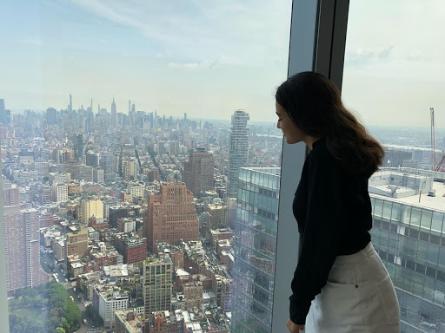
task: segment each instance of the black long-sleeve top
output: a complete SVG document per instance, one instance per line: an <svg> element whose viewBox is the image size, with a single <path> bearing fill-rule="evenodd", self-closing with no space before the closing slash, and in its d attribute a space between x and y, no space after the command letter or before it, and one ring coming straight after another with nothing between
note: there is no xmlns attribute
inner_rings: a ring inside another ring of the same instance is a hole
<svg viewBox="0 0 445 333"><path fill-rule="evenodd" d="M290 297L290 318L294 323L303 325L310 307L311 302L326 283L328 275L336 256L352 254L364 248L370 241L370 230L372 226L371 204L368 191L368 177L355 175L345 170L327 149L326 140L322 138L313 144L313 148L306 158L300 180L293 203L293 212L298 224L301 240L299 259L291 285L292 293Z"/></svg>

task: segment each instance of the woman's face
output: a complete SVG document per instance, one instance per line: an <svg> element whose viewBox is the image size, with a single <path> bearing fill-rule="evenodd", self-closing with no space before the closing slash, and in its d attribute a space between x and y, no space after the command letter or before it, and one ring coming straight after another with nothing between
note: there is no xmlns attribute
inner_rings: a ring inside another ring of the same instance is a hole
<svg viewBox="0 0 445 333"><path fill-rule="evenodd" d="M301 131L288 115L284 108L280 104L276 102L276 115L278 116L277 127L281 129L284 137L285 137L288 144L292 144L297 143L303 141L306 135L302 130Z"/></svg>

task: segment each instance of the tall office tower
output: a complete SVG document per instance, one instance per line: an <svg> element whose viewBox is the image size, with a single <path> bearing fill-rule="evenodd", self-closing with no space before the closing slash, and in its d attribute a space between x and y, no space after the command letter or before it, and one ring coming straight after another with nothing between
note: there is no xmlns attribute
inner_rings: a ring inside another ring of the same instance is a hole
<svg viewBox="0 0 445 333"><path fill-rule="evenodd" d="M445 332L445 188L443 184L445 180L445 173L432 172L427 170L415 170L411 168L400 168L402 169L383 170L373 175L369 181L369 190L372 204L373 226L371 236L373 244L386 266L395 285L401 312L401 332Z"/></svg>
<svg viewBox="0 0 445 333"><path fill-rule="evenodd" d="M213 155L205 150L204 148L198 148L195 150L190 152L189 159L188 161L184 163L184 180L187 186L187 188L191 190L196 197L200 192L202 192L213 189L214 183L214 162Z"/></svg>
<svg viewBox="0 0 445 333"><path fill-rule="evenodd" d="M100 166L104 171L104 180L107 182L114 180L116 176L116 173L114 167L114 160L115 158L112 152L101 152L100 156L100 160L99 164Z"/></svg>
<svg viewBox="0 0 445 333"><path fill-rule="evenodd" d="M88 150L86 153L85 160L85 164L88 166L94 167L98 167L99 165L99 154L92 150Z"/></svg>
<svg viewBox="0 0 445 333"><path fill-rule="evenodd" d="M68 108L68 112L72 112L73 110L72 100L72 96L73 95L69 94L69 101Z"/></svg>
<svg viewBox="0 0 445 333"><path fill-rule="evenodd" d="M26 258L26 286L30 287L34 287L40 284L40 243L39 225L38 212L35 208L30 208L21 210L22 219L21 223L23 223L25 230L25 253L23 254Z"/></svg>
<svg viewBox="0 0 445 333"><path fill-rule="evenodd" d="M27 287L34 287L39 285L41 281L40 276L39 226L39 222L36 209L23 209L19 202L19 189L14 185L10 185L5 187L3 192L4 204L2 215L2 227L4 236L5 256L7 267L7 290L11 295L15 290Z"/></svg>
<svg viewBox="0 0 445 333"><path fill-rule="evenodd" d="M5 108L5 104L4 99L0 99L0 123L6 124L6 125L10 124L11 120L11 114L10 110L6 110Z"/></svg>
<svg viewBox="0 0 445 333"><path fill-rule="evenodd" d="M232 124L230 136L229 165L229 172L228 195L230 197L236 197L238 189L238 177L240 168L246 165L248 156L248 134L247 123L249 119L248 113L239 110L234 112L231 119Z"/></svg>
<svg viewBox="0 0 445 333"><path fill-rule="evenodd" d="M235 256L235 261L233 269L232 314L232 325L231 332L237 333L246 332L266 333L271 332L274 280L276 237L278 217L277 218L279 196L280 168L241 168L239 174L239 190L237 215L235 227L235 240L234 244Z"/></svg>
<svg viewBox="0 0 445 333"><path fill-rule="evenodd" d="M117 124L117 110L116 105L114 97L111 106L111 119L113 127L115 127Z"/></svg>
<svg viewBox="0 0 445 333"><path fill-rule="evenodd" d="M160 194L153 194L148 197L148 206L144 221L144 229L148 243L148 248L152 251L156 251L156 243L159 241L165 241L173 244L181 240L197 240L199 236L198 223L195 206L193 202L193 194L186 187L185 183L167 183L161 184Z"/></svg>
<svg viewBox="0 0 445 333"><path fill-rule="evenodd" d="M54 108L48 108L46 111L46 120L48 125L53 125L57 124L57 115L58 113L56 109Z"/></svg>
<svg viewBox="0 0 445 333"><path fill-rule="evenodd" d="M84 151L83 151L85 146L82 134L77 134L72 138L75 157L78 161L82 161L83 159L83 155Z"/></svg>
<svg viewBox="0 0 445 333"><path fill-rule="evenodd" d="M91 133L94 129L94 124L95 126L94 119L94 114L92 111L88 110L85 114L83 124L83 128L85 133Z"/></svg>
<svg viewBox="0 0 445 333"><path fill-rule="evenodd" d="M145 317L148 319L152 312L159 311L170 310L171 306L172 288L172 284L173 264L171 259L168 254L160 254L160 258L149 258L144 261L143 266L143 295L144 301Z"/></svg>
<svg viewBox="0 0 445 333"><path fill-rule="evenodd" d="M82 199L80 209L80 215L79 220L84 224L88 224L90 218L94 217L95 218L97 223L102 223L104 218L103 213L104 212L103 203L99 198L89 198L87 199Z"/></svg>

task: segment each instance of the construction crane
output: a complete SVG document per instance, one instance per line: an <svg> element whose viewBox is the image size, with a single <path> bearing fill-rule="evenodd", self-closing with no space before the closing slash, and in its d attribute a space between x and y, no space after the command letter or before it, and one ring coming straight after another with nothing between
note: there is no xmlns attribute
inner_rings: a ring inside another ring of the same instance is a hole
<svg viewBox="0 0 445 333"><path fill-rule="evenodd" d="M435 131L435 111L433 107L430 107L429 110L430 110L431 124L431 150L432 158L431 160L432 170L435 171L445 172L445 152L442 153L442 156L440 161L436 164L436 156Z"/></svg>
<svg viewBox="0 0 445 333"><path fill-rule="evenodd" d="M432 171L434 171L436 165L435 158L435 120L434 109L435 108L431 107L429 108L430 112L431 124L431 161Z"/></svg>
<svg viewBox="0 0 445 333"><path fill-rule="evenodd" d="M445 154L444 154L441 159L441 160L436 166L434 171L443 172L445 172Z"/></svg>

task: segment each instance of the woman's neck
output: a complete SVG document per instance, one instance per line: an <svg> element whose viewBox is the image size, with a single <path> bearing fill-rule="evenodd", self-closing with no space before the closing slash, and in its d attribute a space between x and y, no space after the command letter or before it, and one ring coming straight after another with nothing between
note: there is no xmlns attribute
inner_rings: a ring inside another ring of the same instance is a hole
<svg viewBox="0 0 445 333"><path fill-rule="evenodd" d="M313 148L314 141L315 142L319 140L319 138L318 137L306 136L303 140L310 150L314 149Z"/></svg>

